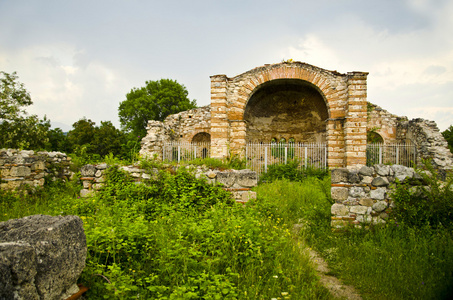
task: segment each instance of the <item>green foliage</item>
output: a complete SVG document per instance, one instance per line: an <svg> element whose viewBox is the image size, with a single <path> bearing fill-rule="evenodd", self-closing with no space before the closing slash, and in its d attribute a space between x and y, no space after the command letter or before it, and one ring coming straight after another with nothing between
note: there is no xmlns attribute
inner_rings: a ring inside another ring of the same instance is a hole
<svg viewBox="0 0 453 300"><path fill-rule="evenodd" d="M149 120L156 120L163 121L168 115L191 109L196 107L196 100L190 101L188 97L188 93L184 85L179 84L176 80L164 79L156 81L146 81L146 87L134 88L126 95L126 100L122 101L119 106L119 116L123 129L137 136L146 136L146 127Z"/></svg>
<svg viewBox="0 0 453 300"><path fill-rule="evenodd" d="M450 127L441 133L446 140L448 144L448 146L451 152L453 153L453 125L450 125Z"/></svg>
<svg viewBox="0 0 453 300"><path fill-rule="evenodd" d="M424 164L429 170L418 173L421 177L420 181L423 185L412 187L407 183L397 183L392 196L395 206L392 211L392 215L394 219L409 226L421 227L428 225L435 227L444 227L453 228L453 177L450 176L446 181L442 181L441 175L428 164Z"/></svg>
<svg viewBox="0 0 453 300"><path fill-rule="evenodd" d="M311 167L299 167L300 163L298 160L290 160L285 164L273 164L268 167L268 172L262 174L260 181L268 181L270 182L279 179L287 179L291 181L301 181L307 177L316 177L322 179L329 175L329 171L326 169Z"/></svg>
<svg viewBox="0 0 453 300"><path fill-rule="evenodd" d="M40 119L35 115L28 115L24 108L32 104L31 98L23 84L18 82L18 77L15 72L11 74L1 71L0 73L0 148L18 148L36 150L45 149L48 145L48 137L47 132L50 127L50 123L46 118Z"/></svg>

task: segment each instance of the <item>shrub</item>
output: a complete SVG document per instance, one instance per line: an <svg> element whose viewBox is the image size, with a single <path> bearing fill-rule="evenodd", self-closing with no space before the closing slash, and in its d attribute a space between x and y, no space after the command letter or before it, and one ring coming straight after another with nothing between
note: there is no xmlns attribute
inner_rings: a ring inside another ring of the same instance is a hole
<svg viewBox="0 0 453 300"><path fill-rule="evenodd" d="M397 183L392 195L392 199L395 205L392 212L393 219L411 226L421 227L427 224L434 227L443 226L452 227L453 223L453 177L449 177L444 181L441 180L443 176L428 164L424 164L429 170L420 172L422 185L413 187L406 183Z"/></svg>

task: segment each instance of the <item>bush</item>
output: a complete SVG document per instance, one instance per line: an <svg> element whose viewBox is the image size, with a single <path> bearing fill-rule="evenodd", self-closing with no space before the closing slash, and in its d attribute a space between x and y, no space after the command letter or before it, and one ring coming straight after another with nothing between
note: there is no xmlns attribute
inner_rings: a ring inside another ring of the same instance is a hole
<svg viewBox="0 0 453 300"><path fill-rule="evenodd" d="M410 226L421 227L427 225L435 227L443 226L452 228L453 222L453 178L451 176L444 181L441 180L443 176L441 175L428 164L424 164L429 170L420 172L422 185L413 187L406 183L397 183L394 190L392 197L395 206L392 212L393 218L398 221Z"/></svg>
<svg viewBox="0 0 453 300"><path fill-rule="evenodd" d="M297 160L291 160L286 164L278 164L270 165L267 172L262 174L260 180L263 182L267 181L271 182L275 180L282 179L287 179L291 181L301 181L308 177L315 177L319 179L322 179L329 175L328 169L316 168L308 166L300 168L300 162Z"/></svg>

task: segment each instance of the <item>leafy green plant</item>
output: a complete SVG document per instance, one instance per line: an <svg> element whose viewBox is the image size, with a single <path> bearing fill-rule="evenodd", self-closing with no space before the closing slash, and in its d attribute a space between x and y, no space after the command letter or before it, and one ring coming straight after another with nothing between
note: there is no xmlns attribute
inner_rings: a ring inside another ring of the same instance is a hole
<svg viewBox="0 0 453 300"><path fill-rule="evenodd" d="M299 167L300 163L298 160L291 160L284 164L273 164L268 167L268 172L262 174L260 181L271 181L279 179L287 179L291 181L301 181L308 177L316 177L320 179L325 178L330 172L326 169L311 167Z"/></svg>
<svg viewBox="0 0 453 300"><path fill-rule="evenodd" d="M453 177L449 176L445 181L442 175L429 164L425 162L426 171L419 172L420 178L417 186L411 186L410 183L396 183L394 191L392 195L392 199L395 205L392 212L393 218L399 222L402 222L410 226L415 226L420 227L428 224L434 227L443 226L451 228L453 225Z"/></svg>

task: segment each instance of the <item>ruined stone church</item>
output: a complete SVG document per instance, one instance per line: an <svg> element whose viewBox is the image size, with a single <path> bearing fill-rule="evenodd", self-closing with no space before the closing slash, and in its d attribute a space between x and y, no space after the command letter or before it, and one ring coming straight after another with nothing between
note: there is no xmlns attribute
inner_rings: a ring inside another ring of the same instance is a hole
<svg viewBox="0 0 453 300"><path fill-rule="evenodd" d="M245 148L248 143L268 143L275 142L302 143L324 143L327 147L327 167L352 167L366 165L367 133L369 138L371 133L384 143L413 143L421 153L417 159L432 158L439 166L451 164L452 160L446 144L434 122L418 119L409 121L404 117L398 117L367 101L367 72L349 72L345 74L327 70L301 62L283 62L258 67L231 78L224 75L211 75L211 105L168 116L164 122L148 121L147 135L142 141L141 156L161 156L163 144L173 141L210 143L210 156L216 158L224 158L230 155L246 156Z"/></svg>

